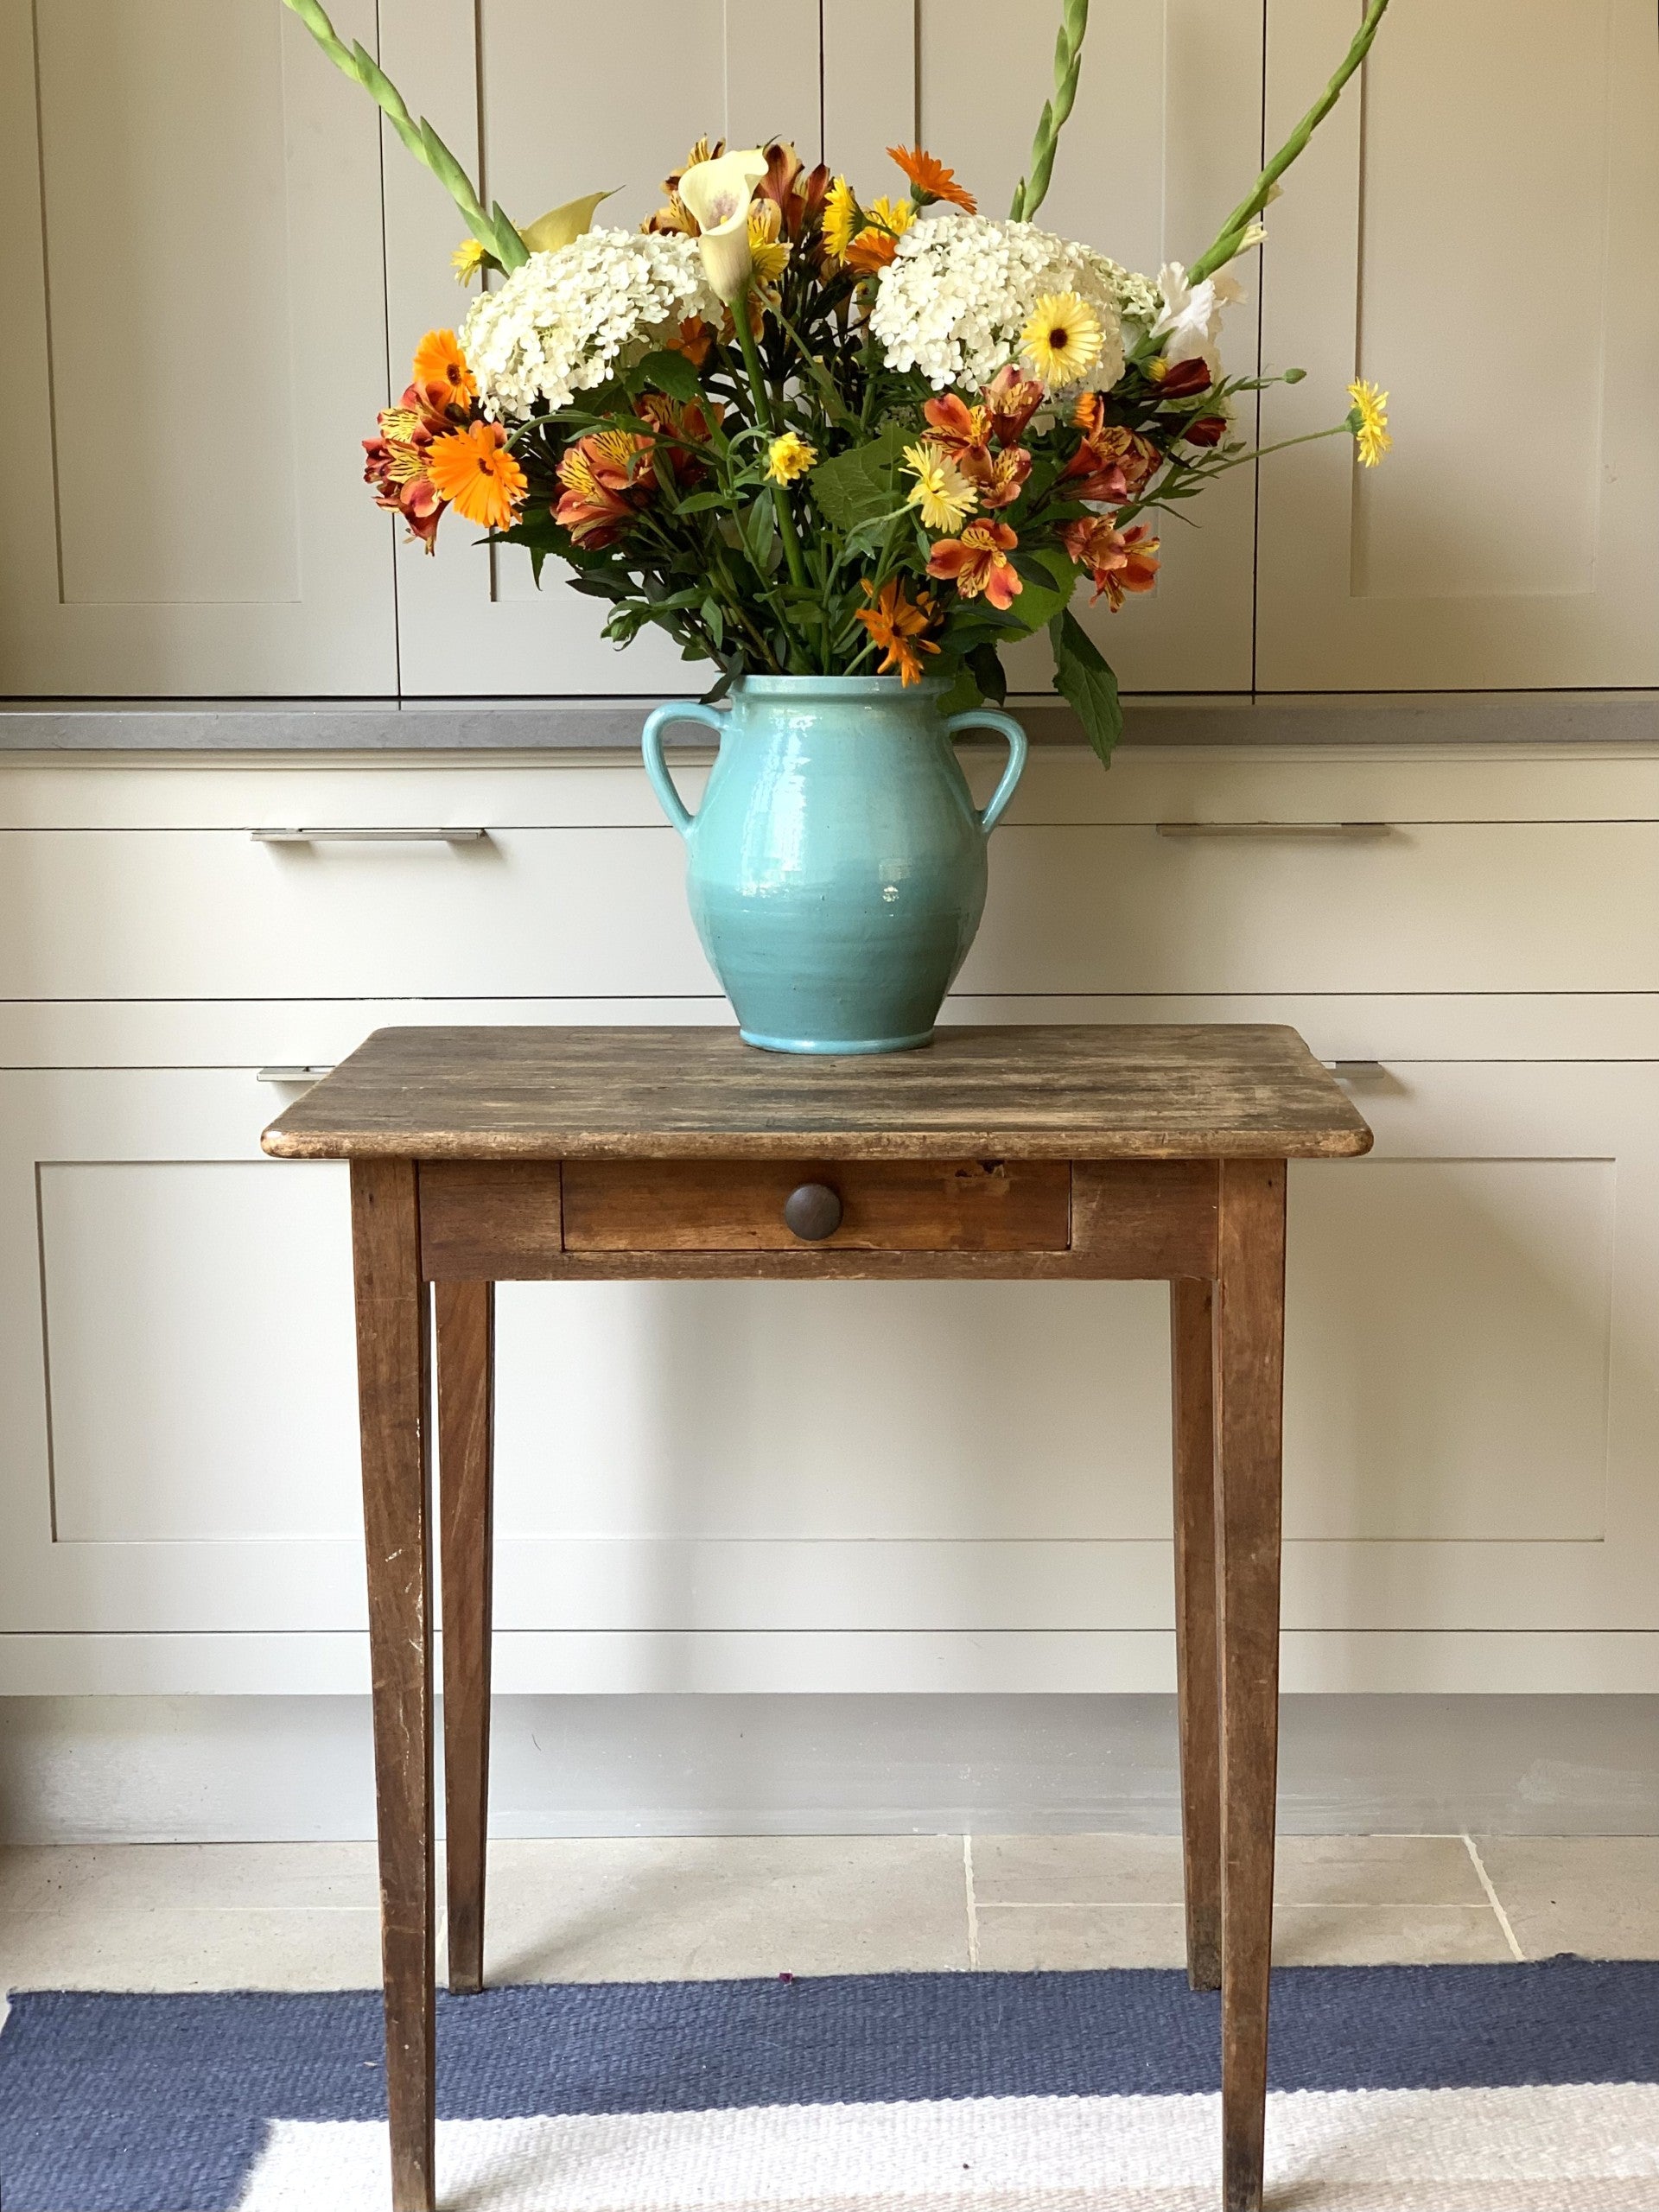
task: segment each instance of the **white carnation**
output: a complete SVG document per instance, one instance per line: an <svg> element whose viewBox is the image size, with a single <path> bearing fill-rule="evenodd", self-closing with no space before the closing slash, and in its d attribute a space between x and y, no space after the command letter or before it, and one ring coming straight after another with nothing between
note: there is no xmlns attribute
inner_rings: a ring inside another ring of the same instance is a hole
<svg viewBox="0 0 1659 2212"><path fill-rule="evenodd" d="M893 370L919 370L935 388L983 386L1018 353L1020 336L1040 297L1074 291L1095 310L1105 340L1100 357L1078 387L1108 390L1123 372L1122 319L1148 321L1161 304L1152 286L1099 253L1027 223L960 214L916 224L899 242L894 258L880 273L869 326Z"/></svg>
<svg viewBox="0 0 1659 2212"><path fill-rule="evenodd" d="M597 386L677 332L679 321L701 314L718 318L721 308L708 284L696 240L681 233L643 233L600 228L554 251L535 253L496 290L477 299L467 316L460 339L487 416L523 418L541 400L555 410L568 405L575 391Z"/></svg>

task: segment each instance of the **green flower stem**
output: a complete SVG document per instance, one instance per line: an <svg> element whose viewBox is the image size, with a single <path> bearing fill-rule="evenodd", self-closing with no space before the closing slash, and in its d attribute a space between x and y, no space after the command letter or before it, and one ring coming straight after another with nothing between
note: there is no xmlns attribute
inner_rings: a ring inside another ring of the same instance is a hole
<svg viewBox="0 0 1659 2212"><path fill-rule="evenodd" d="M1053 96L1044 104L1031 153L1029 173L1016 187L1010 210L1010 220L1031 220L1047 194L1059 136L1074 105L1088 21L1090 0L1063 0L1062 20L1055 52Z"/></svg>
<svg viewBox="0 0 1659 2212"><path fill-rule="evenodd" d="M343 73L366 90L376 101L408 150L438 178L450 194L473 235L509 271L521 266L530 257L522 238L499 206L487 213L464 169L427 121L415 122L402 98L373 57L357 41L348 48L336 32L320 0L284 0L284 3L302 20L324 53Z"/></svg>
<svg viewBox="0 0 1659 2212"><path fill-rule="evenodd" d="M747 293L730 304L756 410L770 437L779 435L778 417L772 397L766 381L749 320ZM792 585L804 591L809 588L801 546L785 486L773 481L771 486L785 560ZM785 630L799 650L791 625Z"/></svg>
<svg viewBox="0 0 1659 2212"><path fill-rule="evenodd" d="M1195 285L1223 266L1239 251L1245 231L1267 207L1274 186L1306 149L1315 130L1335 105L1345 85L1363 63L1373 43L1390 0L1371 0L1363 22L1342 64L1321 95L1262 173L1250 194L1229 216L1215 242L1188 272L1188 283Z"/></svg>
<svg viewBox="0 0 1659 2212"><path fill-rule="evenodd" d="M1207 483L1232 469L1258 462L1262 458L1294 448L1342 435L1353 435L1352 418L1346 418L1342 423L1313 432L1303 434L1216 462L1185 471L1185 479ZM1133 520L1145 512L1161 510L1170 512L1167 502L1155 496L1127 503L1111 514L1114 528Z"/></svg>

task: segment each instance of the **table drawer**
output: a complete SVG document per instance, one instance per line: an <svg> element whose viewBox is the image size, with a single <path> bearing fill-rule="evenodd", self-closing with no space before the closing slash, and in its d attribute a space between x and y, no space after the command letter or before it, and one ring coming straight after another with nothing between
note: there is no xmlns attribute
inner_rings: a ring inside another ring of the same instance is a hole
<svg viewBox="0 0 1659 2212"><path fill-rule="evenodd" d="M568 1161L563 1167L563 1247L569 1252L696 1252L823 1249L1010 1252L1065 1250L1071 1241L1071 1168L1066 1161L840 1161L780 1160L771 1161ZM817 1234L836 1207L821 1200L817 1219L804 1207L805 1234L791 1228L785 1211L792 1194L814 1188L833 1193L841 1212L838 1225Z"/></svg>

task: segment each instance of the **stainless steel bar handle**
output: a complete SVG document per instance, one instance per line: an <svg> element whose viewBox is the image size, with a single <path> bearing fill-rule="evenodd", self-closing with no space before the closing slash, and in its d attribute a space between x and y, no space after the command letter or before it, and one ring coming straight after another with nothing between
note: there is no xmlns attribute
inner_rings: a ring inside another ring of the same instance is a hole
<svg viewBox="0 0 1659 2212"><path fill-rule="evenodd" d="M1385 1065L1378 1060L1370 1058L1342 1058L1325 1061L1323 1065L1341 1082L1364 1083L1383 1079L1389 1074Z"/></svg>
<svg viewBox="0 0 1659 2212"><path fill-rule="evenodd" d="M334 1064L311 1065L276 1065L262 1067L257 1071L255 1079L261 1083L286 1085L309 1085L332 1071Z"/></svg>
<svg viewBox="0 0 1659 2212"><path fill-rule="evenodd" d="M378 826L258 826L248 832L252 841L267 843L378 842L429 842L462 843L483 841L488 833L483 827Z"/></svg>
<svg viewBox="0 0 1659 2212"><path fill-rule="evenodd" d="M1154 826L1157 834L1165 837L1300 838L1362 840L1384 837L1395 833L1395 823L1374 821L1322 822L1158 822Z"/></svg>

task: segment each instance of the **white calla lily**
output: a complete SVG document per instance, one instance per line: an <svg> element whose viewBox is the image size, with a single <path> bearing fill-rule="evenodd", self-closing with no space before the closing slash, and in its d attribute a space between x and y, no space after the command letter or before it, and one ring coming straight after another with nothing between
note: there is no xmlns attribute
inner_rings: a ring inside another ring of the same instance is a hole
<svg viewBox="0 0 1659 2212"><path fill-rule="evenodd" d="M700 227L699 245L709 281L719 298L727 304L741 296L750 283L753 257L748 231L748 210L754 189L767 171L765 152L756 149L728 154L687 168L679 180L677 195Z"/></svg>

